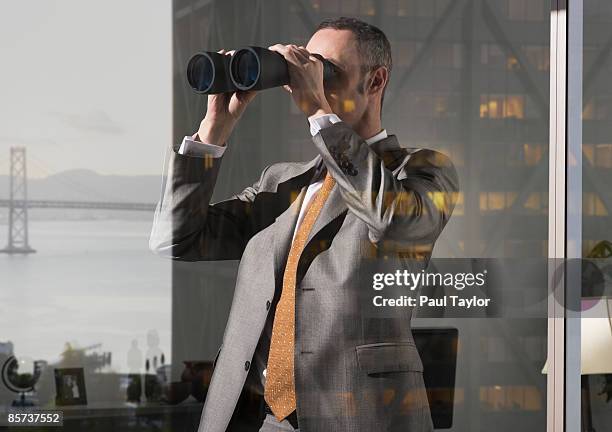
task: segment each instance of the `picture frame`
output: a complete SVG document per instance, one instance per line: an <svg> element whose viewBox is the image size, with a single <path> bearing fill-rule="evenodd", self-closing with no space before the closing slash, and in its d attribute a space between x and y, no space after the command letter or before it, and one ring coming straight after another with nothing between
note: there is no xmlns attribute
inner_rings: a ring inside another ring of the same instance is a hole
<svg viewBox="0 0 612 432"><path fill-rule="evenodd" d="M54 370L56 389L56 406L87 405L86 389L83 368L62 368Z"/></svg>

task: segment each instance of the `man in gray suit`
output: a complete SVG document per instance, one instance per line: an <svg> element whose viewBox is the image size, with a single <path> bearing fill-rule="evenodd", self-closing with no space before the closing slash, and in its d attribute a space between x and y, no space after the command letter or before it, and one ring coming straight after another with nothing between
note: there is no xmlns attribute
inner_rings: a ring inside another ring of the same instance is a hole
<svg viewBox="0 0 612 432"><path fill-rule="evenodd" d="M257 182L225 201L209 204L228 137L249 102L256 96L252 91L208 96L208 110L196 135L186 137L171 153L163 196L157 208L150 243L154 251L181 260L240 260L232 306L201 417L199 432L222 432L233 428L244 394L259 396L262 408L241 430L321 432L431 431L433 427L422 376L423 366L410 327L412 306L377 306L372 299L387 292L373 290L373 279L400 271L420 272L426 265L439 235L452 214L458 189L457 174L449 158L433 150L404 147L381 126L381 108L392 65L389 41L380 29L356 19L342 18L322 22L306 46L278 45L269 48L282 54L289 63L290 85L285 88L308 119L317 157L306 163L279 163L266 167ZM322 64L315 52L336 64L340 78L331 86L324 86ZM415 292L404 286L389 287L389 297L414 296Z"/></svg>

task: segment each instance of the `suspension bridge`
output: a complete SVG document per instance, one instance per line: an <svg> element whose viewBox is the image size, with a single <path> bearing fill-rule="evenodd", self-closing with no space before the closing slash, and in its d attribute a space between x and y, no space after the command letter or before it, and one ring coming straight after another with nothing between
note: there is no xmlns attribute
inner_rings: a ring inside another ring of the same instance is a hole
<svg viewBox="0 0 612 432"><path fill-rule="evenodd" d="M156 208L154 203L139 203L104 201L80 201L46 200L29 200L27 192L27 180L26 147L11 147L10 152L10 170L9 199L0 199L0 207L8 208L8 244L4 249L0 249L0 253L17 254L27 254L36 252L29 244L28 219L28 209L33 208L62 209L87 209L133 211L144 211L151 212Z"/></svg>

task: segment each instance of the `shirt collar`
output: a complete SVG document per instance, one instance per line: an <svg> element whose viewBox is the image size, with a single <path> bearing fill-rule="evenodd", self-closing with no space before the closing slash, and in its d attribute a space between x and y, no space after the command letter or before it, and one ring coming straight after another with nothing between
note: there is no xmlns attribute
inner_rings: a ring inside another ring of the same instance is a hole
<svg viewBox="0 0 612 432"><path fill-rule="evenodd" d="M374 143L383 139L387 138L388 136L386 129L382 129L380 132L373 136L365 140L368 145L370 145Z"/></svg>

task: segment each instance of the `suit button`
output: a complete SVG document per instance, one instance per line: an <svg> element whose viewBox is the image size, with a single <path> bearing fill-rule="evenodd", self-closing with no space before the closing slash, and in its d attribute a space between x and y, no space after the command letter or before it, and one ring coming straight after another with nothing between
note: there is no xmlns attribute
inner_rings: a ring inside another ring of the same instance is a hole
<svg viewBox="0 0 612 432"><path fill-rule="evenodd" d="M248 371L250 367L250 362L248 361L246 361L244 367L246 372L247 371Z"/></svg>
<svg viewBox="0 0 612 432"><path fill-rule="evenodd" d="M269 310L271 305L271 302L268 300L266 303L266 310Z"/></svg>

